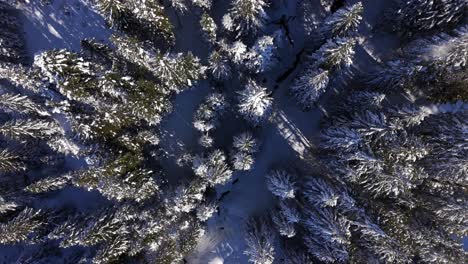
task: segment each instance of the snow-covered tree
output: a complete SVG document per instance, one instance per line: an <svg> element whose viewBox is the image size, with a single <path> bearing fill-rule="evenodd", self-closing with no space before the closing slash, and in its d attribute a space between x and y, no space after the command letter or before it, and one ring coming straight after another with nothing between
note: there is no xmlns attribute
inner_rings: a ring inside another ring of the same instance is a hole
<svg viewBox="0 0 468 264"><path fill-rule="evenodd" d="M173 30L173 26L165 12L164 8L158 1L152 0L96 0L95 2L96 8L106 19L109 24L122 30L129 34L138 36L139 38L159 41L162 40L169 44L173 44L175 37Z"/></svg>
<svg viewBox="0 0 468 264"><path fill-rule="evenodd" d="M210 55L208 63L209 63L208 70L216 80L222 81L230 79L230 78L232 74L232 69L229 63L229 60L221 53L217 51L213 51Z"/></svg>
<svg viewBox="0 0 468 264"><path fill-rule="evenodd" d="M213 93L206 97L194 114L194 127L201 132L205 133L209 132L217 127L220 123L220 119L227 110L229 106L223 94L217 93Z"/></svg>
<svg viewBox="0 0 468 264"><path fill-rule="evenodd" d="M219 184L223 184L230 180L233 172L228 166L226 157L224 153L220 150L215 150L207 155L203 156L196 155L193 159L192 169L196 175L207 181L210 185L214 186Z"/></svg>
<svg viewBox="0 0 468 264"><path fill-rule="evenodd" d="M223 49L229 56L233 62L237 65L243 65L243 64L248 58L248 51L247 47L243 42L239 40L232 43L228 45L228 44L221 41L221 45Z"/></svg>
<svg viewBox="0 0 468 264"><path fill-rule="evenodd" d="M228 15L227 13L223 19L223 25L226 30L236 32L238 36L244 35L250 33L255 34L258 30L264 26L265 21L269 18L264 9L269 6L265 1L261 0L234 0L231 5Z"/></svg>
<svg viewBox="0 0 468 264"><path fill-rule="evenodd" d="M466 11L467 3L463 0L443 0L439 1L427 0L410 0L406 1L398 1L398 7L394 11L390 13L390 19L389 23L393 26L393 30L399 32L408 37L412 37L415 35L445 28L456 24L462 21Z"/></svg>
<svg viewBox="0 0 468 264"><path fill-rule="evenodd" d="M157 78L161 80L162 84L175 91L180 91L187 87L193 86L197 81L203 77L205 68L201 66L198 58L194 56L190 53L186 54L173 54L169 53L163 54L159 51L133 39L114 35L112 39L117 48L117 53L124 58L129 60L132 62L145 68L150 72L154 74Z"/></svg>
<svg viewBox="0 0 468 264"><path fill-rule="evenodd" d="M192 0L192 4L199 7L204 9L206 10L210 10L212 6L213 2L213 0Z"/></svg>
<svg viewBox="0 0 468 264"><path fill-rule="evenodd" d="M13 172L23 170L25 169L24 163L21 160L21 158L19 154L13 152L6 149L4 149L0 151L0 173Z"/></svg>
<svg viewBox="0 0 468 264"><path fill-rule="evenodd" d="M312 107L313 103L317 101L320 97L326 90L329 80L328 71L321 69L310 69L294 81L290 88L293 95L296 100L301 107L305 109Z"/></svg>
<svg viewBox="0 0 468 264"><path fill-rule="evenodd" d="M369 108L365 101L349 110L345 104L356 104L355 99L348 95L338 113L332 114L322 130L321 142L316 152L318 165L326 172L332 180L343 184L332 185L321 180L313 180L307 185L305 194L313 207L311 215L323 219L310 227L319 232L327 222L327 228L334 227L336 234L342 234L340 240L333 238L333 246L327 248L314 246L310 253L323 251L325 255L333 256L332 249L343 253L328 261L336 261L340 255L342 259L354 258L367 259L375 258L381 261L404 261L413 258L452 261L463 256L459 239L454 236L462 237L466 229L466 225L459 222L464 216L453 213L465 203L466 198L461 189L461 177L466 177L466 158L460 158L466 156L461 139L465 133L462 127L466 126L466 104L432 105L428 107L402 106L395 107L382 104ZM362 247L363 252L357 255L349 249L356 246ZM343 185L352 190L353 198L342 190ZM317 245L328 245L320 240L316 240ZM358 208L355 199L366 208ZM371 223L370 219L380 219L379 223ZM451 199L452 195L458 195L459 200ZM435 235L436 239L428 238Z"/></svg>
<svg viewBox="0 0 468 264"><path fill-rule="evenodd" d="M142 157L137 154L128 153L100 167L92 168L76 173L72 180L74 185L85 188L89 190L97 189L103 195L107 198L119 201L124 200L133 200L137 202L142 202L154 196L158 192L159 187L153 178L154 173L150 170L142 168Z"/></svg>
<svg viewBox="0 0 468 264"><path fill-rule="evenodd" d="M279 205L279 211L276 211L272 216L273 221L280 235L290 238L295 236L297 231L295 226L300 220L300 215L294 203L290 202L286 200L280 200Z"/></svg>
<svg viewBox="0 0 468 264"><path fill-rule="evenodd" d="M185 4L185 0L169 0L171 7L179 13L183 14L188 11L188 8L186 2Z"/></svg>
<svg viewBox="0 0 468 264"><path fill-rule="evenodd" d="M325 36L338 37L342 37L350 35L357 31L357 29L362 19L363 7L362 2L355 3L356 4L342 8L328 17L324 24L323 32Z"/></svg>
<svg viewBox="0 0 468 264"><path fill-rule="evenodd" d="M331 40L329 39L325 44L321 46L319 50L310 57L312 58L317 66L327 70L331 70L349 67L353 62L354 48L356 44L356 40L353 38L336 38Z"/></svg>
<svg viewBox="0 0 468 264"><path fill-rule="evenodd" d="M0 223L0 244L15 244L23 242L30 243L34 238L35 234L39 229L45 225L43 217L44 217L41 211L36 211L30 208L25 208L11 220L5 223Z"/></svg>
<svg viewBox="0 0 468 264"><path fill-rule="evenodd" d="M42 81L42 77L36 69L27 68L18 64L8 63L4 63L0 62L0 79L4 79L7 80L16 86L29 90L35 93L39 93L43 92L47 85Z"/></svg>
<svg viewBox="0 0 468 264"><path fill-rule="evenodd" d="M1 125L0 126L0 134L13 138L18 140L31 138L32 139L48 139L55 135L63 135L63 131L61 127L56 124L56 123L38 120L27 120L20 120L10 121Z"/></svg>
<svg viewBox="0 0 468 264"><path fill-rule="evenodd" d="M0 109L3 110L21 113L24 114L36 114L42 116L51 116L44 108L44 107L34 102L27 96L19 94L6 93L0 95Z"/></svg>
<svg viewBox="0 0 468 264"><path fill-rule="evenodd" d="M204 37L208 43L214 44L216 41L217 35L216 30L217 32L217 26L214 20L208 13L204 12L201 17L200 21L200 25L203 32Z"/></svg>
<svg viewBox="0 0 468 264"><path fill-rule="evenodd" d="M265 223L261 221L250 220L247 224L246 229L245 240L247 245L247 249L243 253L249 257L249 262L256 264L272 264L275 259L274 236Z"/></svg>
<svg viewBox="0 0 468 264"><path fill-rule="evenodd" d="M234 137L233 148L231 155L231 161L233 165L235 170L243 170L247 171L251 169L253 165L254 161L253 155L258 151L258 144L256 139L254 139L251 133L246 132Z"/></svg>
<svg viewBox="0 0 468 264"><path fill-rule="evenodd" d="M245 86L244 90L240 91L238 95L239 101L239 105L238 105L240 114L248 121L255 125L255 126L259 125L271 115L273 99L268 93L266 88L262 87L252 80L248 80Z"/></svg>
<svg viewBox="0 0 468 264"><path fill-rule="evenodd" d="M294 198L296 190L294 178L291 174L283 170L273 170L268 173L267 178L267 186L270 191L276 196L282 199Z"/></svg>
<svg viewBox="0 0 468 264"><path fill-rule="evenodd" d="M217 204L215 203L207 203L202 205L197 208L197 218L201 221L203 222L206 221L213 216L213 215L217 210Z"/></svg>
<svg viewBox="0 0 468 264"><path fill-rule="evenodd" d="M278 61L276 51L279 44L278 33L276 40L274 36L265 35L257 39L253 47L248 51L246 65L249 70L255 73L265 72L273 67Z"/></svg>

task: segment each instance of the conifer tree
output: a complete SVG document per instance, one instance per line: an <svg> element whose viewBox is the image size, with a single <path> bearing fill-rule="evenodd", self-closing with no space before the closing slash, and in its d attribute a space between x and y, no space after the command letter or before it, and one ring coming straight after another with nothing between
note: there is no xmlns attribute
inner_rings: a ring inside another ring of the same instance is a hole
<svg viewBox="0 0 468 264"><path fill-rule="evenodd" d="M263 27L268 16L264 9L269 6L265 1L261 0L234 0L231 5L231 7L223 19L223 25L225 29L236 32L238 36L244 35L250 33L256 33L259 29Z"/></svg>
<svg viewBox="0 0 468 264"><path fill-rule="evenodd" d="M362 19L363 6L361 2L356 3L356 4L342 8L328 17L324 23L323 33L327 36L336 37L342 37L350 35L357 31L357 29Z"/></svg>
<svg viewBox="0 0 468 264"><path fill-rule="evenodd" d="M336 233L344 235L338 244L329 248L323 248L324 242L311 237L311 242L316 243L311 252L328 252L332 249L347 252L328 260L323 256L325 262L351 258L375 258L388 261L403 261L412 258L418 258L428 262L445 260L452 261L463 258L465 254L461 248L459 237L463 237L466 227L458 221L465 217L454 212L463 206L465 198L461 181L467 171L463 169L466 159L460 138L466 117L466 107L463 103L445 108L441 105L434 105L430 107L391 107L386 105L369 110L364 105L352 112L342 111L323 129L319 151L321 157L317 160L336 181L343 183L355 193L355 198L366 205L365 211L374 217L381 219L378 224L370 222L371 216L363 214L363 209L352 209L354 204L348 195L344 195L318 181L309 187L307 196L317 210L324 207L336 209L326 212L322 209L319 215L324 223L317 226L314 219L313 230L321 230L322 226L329 222L333 224ZM349 219L359 219L358 231L356 235L349 227ZM360 255L351 254L350 248L359 247L362 242L364 252ZM356 246L350 237L360 236ZM458 200L451 199L452 195L459 196ZM370 243L376 243L375 246L365 247ZM345 100L344 104L355 104Z"/></svg>
<svg viewBox="0 0 468 264"><path fill-rule="evenodd" d="M274 238L273 234L268 229L265 222L253 220L250 220L247 224L246 228L246 232L245 239L247 245L247 249L243 253L249 257L249 262L256 264L272 264L275 259Z"/></svg>
<svg viewBox="0 0 468 264"><path fill-rule="evenodd" d="M258 151L258 145L257 140L253 138L252 134L246 132L234 137L233 148L231 155L231 161L234 167L234 169L247 171L252 169L254 163L254 159L253 155Z"/></svg>
<svg viewBox="0 0 468 264"><path fill-rule="evenodd" d="M255 73L265 72L273 67L278 61L276 51L278 48L279 42L278 35L275 40L275 37L266 35L262 37L258 38L254 45L247 54L247 58L246 65L249 70Z"/></svg>
<svg viewBox="0 0 468 264"><path fill-rule="evenodd" d="M209 63L208 70L215 79L221 81L227 80L231 78L232 67L230 65L228 60L225 55L218 51L213 51L210 55L209 59Z"/></svg>
<svg viewBox="0 0 468 264"><path fill-rule="evenodd" d="M0 244L16 244L22 242L31 243L35 236L37 231L45 224L42 219L42 215L40 211L35 211L30 208L26 208L23 210L11 220L5 223L0 224Z"/></svg>
<svg viewBox="0 0 468 264"><path fill-rule="evenodd" d="M238 104L240 114L249 122L256 126L261 124L271 113L272 103L272 99L267 92L266 88L260 86L252 80L248 80L247 84L245 85L245 89L239 92L239 106Z"/></svg>
<svg viewBox="0 0 468 264"><path fill-rule="evenodd" d="M312 107L312 103L317 101L320 97L326 90L329 80L328 72L321 69L314 70L310 69L301 76L295 80L290 89L294 96L296 100L303 109L307 109Z"/></svg>
<svg viewBox="0 0 468 264"><path fill-rule="evenodd" d="M293 198L295 197L295 191L296 189L294 180L292 175L285 171L281 170L272 170L267 176L267 185L269 190L276 196L282 199Z"/></svg>
<svg viewBox="0 0 468 264"><path fill-rule="evenodd" d="M441 29L455 25L463 20L463 17L466 11L466 1L460 0L443 0L439 1L425 0L412 0L408 1L398 1L396 10L390 13L391 17L390 20L393 26L393 30L399 32L408 37Z"/></svg>
<svg viewBox="0 0 468 264"><path fill-rule="evenodd" d="M217 35L216 30L217 32L217 26L215 22L212 17L210 17L208 13L204 12L201 17L200 21L200 25L203 32L204 37L208 43L214 44L216 41Z"/></svg>

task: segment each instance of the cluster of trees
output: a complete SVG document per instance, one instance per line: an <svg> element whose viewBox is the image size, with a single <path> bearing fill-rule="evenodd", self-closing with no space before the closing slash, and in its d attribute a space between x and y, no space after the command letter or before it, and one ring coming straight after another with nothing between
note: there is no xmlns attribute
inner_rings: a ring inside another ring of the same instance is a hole
<svg viewBox="0 0 468 264"><path fill-rule="evenodd" d="M109 41L83 39L81 50L47 50L36 54L31 65L26 62L25 44L16 11L4 1L0 3L0 186L0 245L38 245L25 252L19 262L52 262L73 246L69 261L75 263L182 263L203 235L206 223L218 210L217 189L233 180L235 173L252 171L260 144L257 131L274 113L273 91L267 81L258 81L278 67L286 35L293 44L286 26L276 31L269 29L268 2L261 0L233 0L223 17L213 13L211 0L170 0L164 6L158 0L95 0L92 5L105 19L114 32ZM312 263L457 263L467 258L460 241L468 235L467 159L468 95L467 85L468 32L465 16L467 3L462 0L406 0L396 2L389 12L390 30L401 36L401 49L355 81L360 88L349 87L333 98L330 109L320 126L320 136L302 168L270 170L265 177L266 186L272 195L274 209L247 222L245 229L245 254L251 263L262 264L281 262L297 264ZM315 27L313 46L289 88L292 96L303 110L313 107L330 86L339 83L352 66L364 9L363 4L341 5L342 1L322 0L327 16ZM172 112L172 98L207 78L215 89L205 97L193 114L193 128L200 133L199 143L188 163L188 174L175 184L159 163L163 151L159 141L159 129L164 117ZM177 17L195 10L201 37L207 48L205 61L190 52L177 52L175 35L168 10L174 11ZM94 209L47 206L47 198L79 189L97 194L103 202ZM233 120L244 120L246 127L232 138L232 147L221 146L216 134L226 116ZM230 79L240 84L239 90L229 91L221 88ZM411 93L423 99L413 103L406 102L404 93ZM309 28L311 18L303 24Z"/></svg>
<svg viewBox="0 0 468 264"><path fill-rule="evenodd" d="M275 235L270 235L268 239L258 238L254 247L249 241L256 237L255 232L247 233L248 255L252 263L258 263L259 256L265 256L263 263L270 263L281 258L286 263L425 263L462 263L468 256L462 244L467 235L468 198L467 193L468 160L466 139L468 123L467 86L467 33L462 16L466 10L466 1L414 1L398 1L394 15L389 17L393 30L401 34L405 41L395 57L383 62L356 82L360 88L350 87L332 99L326 116L321 123L319 135L305 162L298 170L297 176L278 170L268 173L266 185L279 201L271 215L265 223ZM352 53L340 52L339 43L346 47L343 37L356 29L362 7L359 3L338 10L327 19L323 28L324 36L337 34L338 43L329 40L312 56L321 66L311 68L312 76L300 75L291 87L297 99L298 83L305 87L305 83L324 88L328 83L323 65L353 65L350 57L340 55ZM333 27L346 13L351 26ZM410 93L424 99L408 103L406 93ZM300 101L310 108L312 100L299 96ZM323 56L331 46L336 47L329 57ZM317 93L314 89L303 88L305 91Z"/></svg>
<svg viewBox="0 0 468 264"><path fill-rule="evenodd" d="M330 83L335 79L339 78L345 70L351 66L353 62L354 51L356 43L356 33L359 25L362 19L363 6L361 1L353 5L344 7L340 9L326 18L318 32L321 36L319 42L323 43L318 50L309 56L309 60L302 73L297 76L290 87L290 91L297 102L303 109L308 109L314 106L314 104L325 92Z"/></svg>

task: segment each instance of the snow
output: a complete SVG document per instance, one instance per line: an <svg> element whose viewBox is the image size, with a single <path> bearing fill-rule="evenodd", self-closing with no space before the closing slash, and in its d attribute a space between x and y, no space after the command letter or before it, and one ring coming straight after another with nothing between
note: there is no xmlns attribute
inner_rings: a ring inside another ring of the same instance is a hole
<svg viewBox="0 0 468 264"><path fill-rule="evenodd" d="M65 48L73 50L80 50L80 41L85 38L95 38L99 40L107 40L110 35L110 31L105 24L104 19L91 9L88 3L83 0L74 1L66 0L54 0L51 5L42 5L39 0L27 0L23 1L17 1L16 5L22 12L22 18L26 39L28 52L31 56L40 51L55 48L60 49Z"/></svg>

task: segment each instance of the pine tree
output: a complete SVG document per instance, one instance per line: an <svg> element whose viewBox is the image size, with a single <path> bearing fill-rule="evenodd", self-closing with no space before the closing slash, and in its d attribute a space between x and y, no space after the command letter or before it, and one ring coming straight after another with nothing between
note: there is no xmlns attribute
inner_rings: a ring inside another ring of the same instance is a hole
<svg viewBox="0 0 468 264"><path fill-rule="evenodd" d="M233 148L231 155L231 161L233 165L235 170L242 170L246 171L251 170L254 163L254 159L253 155L258 151L258 145L257 140L253 138L252 134L246 132L234 137Z"/></svg>
<svg viewBox="0 0 468 264"><path fill-rule="evenodd" d="M50 116L50 114L41 106L37 104L30 99L26 95L6 93L0 95L0 109L10 111L16 112L24 114L37 114L41 116Z"/></svg>
<svg viewBox="0 0 468 264"><path fill-rule="evenodd" d="M284 200L280 200L279 205L279 211L273 214L273 221L280 235L284 236L288 238L294 237L297 233L295 225L300 221L300 217L299 213L296 208L296 206L292 203Z"/></svg>
<svg viewBox="0 0 468 264"><path fill-rule="evenodd" d="M42 77L39 72L35 69L27 68L18 64L8 63L0 63L0 79L5 79L9 81L14 85L32 91L36 93L41 93L45 89L47 85L42 81Z"/></svg>
<svg viewBox="0 0 468 264"><path fill-rule="evenodd" d="M201 132L209 132L221 124L219 120L222 116L227 110L229 106L223 94L217 93L213 93L206 97L204 101L201 103L194 116L194 127Z"/></svg>
<svg viewBox="0 0 468 264"><path fill-rule="evenodd" d="M42 220L42 213L39 211L35 211L30 208L25 208L15 217L11 220L5 223L0 224L0 244L15 244L23 242L30 243L34 238L35 234L44 224Z"/></svg>
<svg viewBox="0 0 468 264"><path fill-rule="evenodd" d="M323 33L327 36L336 37L344 37L352 34L357 31L357 29L362 19L363 7L362 2L355 3L356 4L342 8L328 17L324 23Z"/></svg>
<svg viewBox="0 0 468 264"><path fill-rule="evenodd" d="M239 92L239 106L238 104L240 114L249 122L256 126L264 122L264 120L268 118L271 113L272 109L272 99L267 92L266 88L260 86L252 80L248 80L247 84L245 85L245 89Z"/></svg>
<svg viewBox="0 0 468 264"><path fill-rule="evenodd" d="M213 2L213 0L193 0L191 1L193 5L197 6L206 10L210 10L212 6Z"/></svg>
<svg viewBox="0 0 468 264"><path fill-rule="evenodd" d="M329 80L328 71L320 69L315 70L310 69L294 81L290 88L292 93L299 105L301 105L303 109L307 109L311 107L313 103L317 101L320 97L326 90Z"/></svg>
<svg viewBox="0 0 468 264"><path fill-rule="evenodd" d="M231 5L229 12L223 19L223 25L227 30L236 32L238 36L243 35L250 33L255 33L264 26L265 21L268 17L264 9L269 6L266 2L262 0L234 0Z"/></svg>
<svg viewBox="0 0 468 264"><path fill-rule="evenodd" d="M11 211L15 211L19 206L17 203L9 201L7 201L2 197L0 195L0 215L4 214Z"/></svg>
<svg viewBox="0 0 468 264"><path fill-rule="evenodd" d="M95 3L97 10L105 17L107 21L112 27L116 27L124 31L141 39L149 39L155 41L163 41L168 44L173 44L175 40L175 36L173 30L173 26L165 13L164 7L160 5L157 1L151 0L130 0L126 1L120 0L97 0Z"/></svg>
<svg viewBox="0 0 468 264"><path fill-rule="evenodd" d="M207 181L210 185L214 186L219 184L223 184L230 180L232 175L232 171L228 166L225 154L220 150L214 150L207 155L203 156L196 155L193 159L192 169L196 175Z"/></svg>
<svg viewBox="0 0 468 264"><path fill-rule="evenodd" d="M201 206L197 208L197 217L200 221L204 222L206 221L213 216L213 215L217 210L217 204L215 203L207 203L209 204L204 204Z"/></svg>
<svg viewBox="0 0 468 264"><path fill-rule="evenodd" d="M349 67L352 63L354 52L354 47L356 44L356 40L352 38L337 38L332 40L328 40L325 44L321 46L319 50L311 56L311 59L315 60L315 65L324 69L328 70L332 70Z"/></svg>
<svg viewBox="0 0 468 264"><path fill-rule="evenodd" d="M271 36L266 35L257 39L253 47L249 51L246 56L247 56L247 60L246 65L249 70L255 73L259 73L264 72L272 68L278 61L276 51L278 47L278 40Z"/></svg>
<svg viewBox="0 0 468 264"><path fill-rule="evenodd" d="M232 69L227 58L220 52L216 51L213 51L210 55L209 60L209 64L208 69L212 76L217 80L222 81L230 79L232 74Z"/></svg>
<svg viewBox="0 0 468 264"><path fill-rule="evenodd" d="M272 264L275 259L274 237L264 222L260 221L251 220L247 223L246 230L246 235L245 240L247 245L247 249L243 253L249 257L249 262L256 264Z"/></svg>
<svg viewBox="0 0 468 264"><path fill-rule="evenodd" d="M466 1L460 0L443 0L439 1L425 0L411 0L409 1L399 1L398 6L394 12L391 12L391 22L393 26L393 30L399 32L408 37L412 37L423 32L428 32L441 29L455 25L463 20L463 17L466 11Z"/></svg>
<svg viewBox="0 0 468 264"><path fill-rule="evenodd" d="M248 58L247 46L241 41L236 41L232 43L229 46L228 44L221 41L221 46L229 56L233 62L237 65L242 65Z"/></svg>
<svg viewBox="0 0 468 264"><path fill-rule="evenodd" d="M25 168L24 164L21 160L20 156L17 154L11 151L4 149L0 151L0 173L14 172L17 171L24 170Z"/></svg>
<svg viewBox="0 0 468 264"><path fill-rule="evenodd" d="M267 186L270 191L276 196L282 199L294 198L296 189L294 180L292 175L285 171L281 170L272 170L267 176Z"/></svg>
<svg viewBox="0 0 468 264"><path fill-rule="evenodd" d="M173 9L177 11L178 13L182 14L188 11L188 9L187 5L184 0L170 0L169 2Z"/></svg>
<svg viewBox="0 0 468 264"><path fill-rule="evenodd" d="M143 159L139 154L128 153L108 163L101 167L93 168L77 173L72 180L74 185L85 188L89 190L97 189L103 195L107 198L119 201L129 199L138 202L144 201L152 197L159 191L159 187L153 179L154 172L150 170L141 167Z"/></svg>
<svg viewBox="0 0 468 264"><path fill-rule="evenodd" d="M217 26L213 18L209 16L209 14L205 12L204 12L201 17L200 21L200 25L203 32L204 37L208 43L213 44L216 42L217 35L216 30L217 32Z"/></svg>
<svg viewBox="0 0 468 264"><path fill-rule="evenodd" d="M198 58L194 56L190 53L186 54L171 54L169 53L163 54L158 50L152 48L131 38L117 36L113 36L112 40L117 48L117 53L124 58L128 59L135 64L145 68L161 80L162 84L171 89L176 91L180 91L187 87L193 86L199 79L203 78L205 68L201 66Z"/></svg>
<svg viewBox="0 0 468 264"><path fill-rule="evenodd" d="M383 104L368 111L367 103L356 107L353 112L340 110L339 114L327 122L322 132L318 162L335 182L340 182L352 190L353 195L361 204L365 204L367 208L357 208L352 199L337 188L318 180L311 182L307 187L306 196L314 208L312 215L318 215L323 223L311 225L316 233L328 222L333 223L336 234L345 234L338 245L327 248L314 246L310 252L326 252L338 248L342 258L369 259L373 258L383 261L395 261L404 263L410 258L420 258L427 262L442 261L454 261L464 257L458 237L462 237L467 227L459 221L465 217L455 212L465 204L465 196L462 190L462 178L466 177L466 161L461 137L466 133L462 132L466 117L466 108L463 104L449 106L435 105L428 107L393 107ZM310 238L311 242L326 246L322 241ZM356 247L360 248L359 254L350 250ZM377 223L372 223L371 218L382 219ZM453 195L461 198L457 200L452 199ZM327 261L335 261L340 258L336 257ZM360 239L352 242L356 236ZM355 104L352 98L350 104Z"/></svg>
<svg viewBox="0 0 468 264"><path fill-rule="evenodd" d="M23 139L48 139L55 135L63 135L63 129L56 124L57 123L38 120L17 120L13 121L10 121L1 125L0 126L0 134L7 136L11 138L20 140Z"/></svg>

